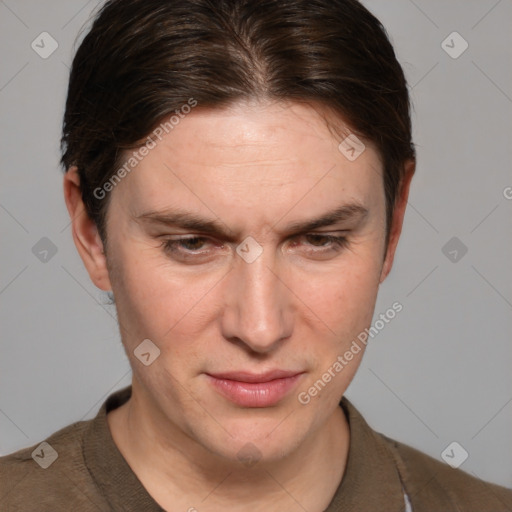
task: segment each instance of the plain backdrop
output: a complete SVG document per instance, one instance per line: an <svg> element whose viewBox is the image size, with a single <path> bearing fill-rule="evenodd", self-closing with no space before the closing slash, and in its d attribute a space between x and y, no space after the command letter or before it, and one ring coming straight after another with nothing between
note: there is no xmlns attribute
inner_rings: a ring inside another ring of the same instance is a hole
<svg viewBox="0 0 512 512"><path fill-rule="evenodd" d="M440 459L444 449L455 440L470 454L460 468L485 480L512 487L512 283L512 188L512 66L512 2L508 0L366 0L365 5L383 22L389 33L410 84L418 160L402 237L392 272L381 288L374 318L399 300L404 310L371 340L358 374L346 393L373 428ZM64 425L94 416L108 393L130 384L130 368L120 341L114 310L90 281L73 244L62 192L62 171L59 166L59 140L70 65L79 31L97 5L96 0L1 0L0 5L1 62L0 81L1 134L0 249L0 455L37 443ZM46 31L59 47L44 59L31 46ZM50 251L41 258L40 248Z"/></svg>

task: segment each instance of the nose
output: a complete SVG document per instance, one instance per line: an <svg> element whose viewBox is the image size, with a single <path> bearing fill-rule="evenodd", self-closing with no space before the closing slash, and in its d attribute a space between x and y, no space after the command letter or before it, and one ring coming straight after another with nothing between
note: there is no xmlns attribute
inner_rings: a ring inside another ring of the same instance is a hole
<svg viewBox="0 0 512 512"><path fill-rule="evenodd" d="M278 272L274 256L270 250L266 249L256 260L249 263L241 258L236 258L233 269L229 272L225 290L226 296L226 307L222 316L222 328L224 337L234 342L240 343L253 352L263 354L271 352L281 345L291 334L292 330L291 293L284 283Z"/></svg>

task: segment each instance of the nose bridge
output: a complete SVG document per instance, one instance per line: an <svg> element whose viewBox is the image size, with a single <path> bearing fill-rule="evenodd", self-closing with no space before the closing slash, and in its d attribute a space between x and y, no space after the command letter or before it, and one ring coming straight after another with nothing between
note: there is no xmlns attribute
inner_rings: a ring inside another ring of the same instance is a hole
<svg viewBox="0 0 512 512"><path fill-rule="evenodd" d="M225 335L231 338L237 338L254 351L261 352L269 352L284 337L288 337L290 324L287 320L287 298L285 290L278 276L275 253L269 249L265 249L257 258L249 262L242 257L237 260L232 271L229 293L234 295L227 301L230 305Z"/></svg>

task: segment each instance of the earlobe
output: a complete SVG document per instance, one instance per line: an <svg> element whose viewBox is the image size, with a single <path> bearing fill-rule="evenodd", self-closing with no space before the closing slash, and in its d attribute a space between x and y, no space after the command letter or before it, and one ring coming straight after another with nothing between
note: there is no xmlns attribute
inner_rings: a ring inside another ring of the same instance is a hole
<svg viewBox="0 0 512 512"><path fill-rule="evenodd" d="M71 227L74 243L93 283L102 290L107 291L112 289L108 273L106 258L102 241L97 229L96 225L87 213L82 198L80 186L80 179L77 167L73 166L68 169L64 176L63 184L64 194L67 209L71 219Z"/></svg>
<svg viewBox="0 0 512 512"><path fill-rule="evenodd" d="M379 283L382 283L386 278L391 270L393 263L396 250L401 233L404 219L411 181L414 174L416 162L413 160L409 160L404 164L405 170L404 177L402 181L399 193L396 199L388 245L381 272Z"/></svg>

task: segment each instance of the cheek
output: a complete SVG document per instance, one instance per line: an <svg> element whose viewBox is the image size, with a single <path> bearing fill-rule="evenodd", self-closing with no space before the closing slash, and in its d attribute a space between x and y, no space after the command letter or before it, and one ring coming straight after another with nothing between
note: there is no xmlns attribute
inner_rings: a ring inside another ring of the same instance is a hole
<svg viewBox="0 0 512 512"><path fill-rule="evenodd" d="M122 320L128 336L134 344L139 339L147 338L162 342L174 336L186 327L188 337L193 337L199 327L198 322L190 322L199 305L205 308L207 291L215 284L210 276L201 276L186 272L177 272L175 269L171 270L157 250L153 248L149 250L129 251L120 249L117 260L119 263L112 284L119 316ZM132 258L131 254L139 254Z"/></svg>
<svg viewBox="0 0 512 512"><path fill-rule="evenodd" d="M297 294L310 309L316 318L315 322L325 324L323 331L329 326L333 340L333 331L336 335L336 341L344 341L357 331L365 328L371 321L378 290L381 262L371 254L368 258L356 257L348 258L341 264L322 275L304 275L296 279L297 287Z"/></svg>
<svg viewBox="0 0 512 512"><path fill-rule="evenodd" d="M310 376L301 388L298 399L301 404L313 403L327 411L335 407L356 373L367 346L357 338L371 323L378 291L379 265L377 260L367 260L365 264L360 260L358 266L353 261L351 266L339 268L337 273L333 273L327 278L303 285L300 294L309 299L305 303L310 306L313 313L311 322L308 328L311 337L304 348L308 353L312 367Z"/></svg>
<svg viewBox="0 0 512 512"><path fill-rule="evenodd" d="M147 388L158 388L177 403L183 399L180 389L191 371L195 372L205 357L205 350L198 341L204 334L208 304L205 295L213 285L208 286L210 278L192 279L179 278L168 270L161 259L153 261L150 257L143 261L138 262L126 257L118 273L118 278L113 286L124 345L132 367L139 381L144 383ZM150 339L158 348L160 352L157 364L147 367L142 365L135 359L134 350L145 339Z"/></svg>

